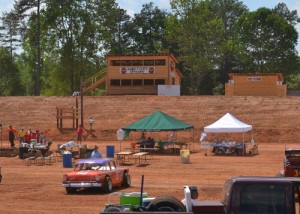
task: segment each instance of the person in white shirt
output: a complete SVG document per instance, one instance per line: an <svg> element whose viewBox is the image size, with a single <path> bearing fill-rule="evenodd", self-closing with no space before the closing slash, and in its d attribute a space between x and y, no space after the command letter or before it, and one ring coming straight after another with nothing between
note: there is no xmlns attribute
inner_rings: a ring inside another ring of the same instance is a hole
<svg viewBox="0 0 300 214"><path fill-rule="evenodd" d="M94 121L91 115L89 119L90 130L92 131L92 128Z"/></svg>

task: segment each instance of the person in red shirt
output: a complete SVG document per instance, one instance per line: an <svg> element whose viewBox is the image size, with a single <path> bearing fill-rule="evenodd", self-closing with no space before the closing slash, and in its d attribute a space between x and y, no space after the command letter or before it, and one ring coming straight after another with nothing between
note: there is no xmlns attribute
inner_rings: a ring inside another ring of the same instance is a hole
<svg viewBox="0 0 300 214"><path fill-rule="evenodd" d="M82 137L83 133L84 129L83 131L83 126L81 125L80 124L77 130L77 145L79 143L81 146Z"/></svg>

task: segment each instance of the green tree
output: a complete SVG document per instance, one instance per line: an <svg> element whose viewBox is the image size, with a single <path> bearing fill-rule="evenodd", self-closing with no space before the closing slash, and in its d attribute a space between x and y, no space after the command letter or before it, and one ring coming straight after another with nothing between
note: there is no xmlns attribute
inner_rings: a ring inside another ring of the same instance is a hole
<svg viewBox="0 0 300 214"><path fill-rule="evenodd" d="M35 40L32 44L36 51L30 53L34 54L35 62L32 67L31 71L33 71L34 81L34 95L40 95L41 87L42 64L42 60L41 39L41 16L42 4L48 0L16 0L14 3L14 8L13 13L17 15L20 21L22 20L25 22L29 23L29 26L26 25L24 29L26 33L30 40Z"/></svg>
<svg viewBox="0 0 300 214"><path fill-rule="evenodd" d="M213 94L212 90L213 84L211 80L211 74L220 64L224 43L224 32L225 34L224 26L221 19L218 18L214 13L210 11L207 2L198 1L172 0L171 4L173 15L168 18L167 27L167 35L170 42L176 42L178 46L179 59L182 63L183 67L184 75L188 77L190 83L188 87L189 94Z"/></svg>
<svg viewBox="0 0 300 214"><path fill-rule="evenodd" d="M19 78L20 77L18 68L14 61L14 57L12 58L9 51L6 49L2 47L1 49L0 47L0 96L10 96L23 95L23 91L20 83Z"/></svg>
<svg viewBox="0 0 300 214"><path fill-rule="evenodd" d="M103 31L102 29L100 40L104 41L103 46L105 52L109 52L109 54L128 54L130 51L131 40L129 34L132 30L131 29L132 25L130 24L131 22L131 16L127 15L126 11L120 8L119 8L114 4L113 3L114 7L111 8L108 4L108 7L110 7L110 12L102 21Z"/></svg>
<svg viewBox="0 0 300 214"><path fill-rule="evenodd" d="M159 9L156 5L154 8L154 4L155 3L151 2L143 5L140 13L135 14L131 24L132 28L132 31L130 35L132 39L132 45L131 49L132 53L156 53L161 52L166 49L166 41L164 33L166 17L167 17L167 12Z"/></svg>
<svg viewBox="0 0 300 214"><path fill-rule="evenodd" d="M235 37L235 33L236 23L242 15L248 11L247 7L241 2L237 0L208 0L207 2L209 6L209 10L218 16L218 18L222 20L224 27L225 33L223 38L224 42L222 60L216 74L215 75L217 79L214 81L219 82L217 88L218 88L225 83L228 79L228 73L232 72L236 68L237 64L237 53L238 51L237 46L237 42Z"/></svg>
<svg viewBox="0 0 300 214"><path fill-rule="evenodd" d="M11 59L13 56L13 52L20 48L21 44L21 38L19 34L19 32L21 28L21 24L17 15L12 12L8 13L4 13L2 17L1 18L3 24L4 25L0 27L0 43L2 47L7 47L10 51Z"/></svg>
<svg viewBox="0 0 300 214"><path fill-rule="evenodd" d="M99 71L101 64L99 53L103 53L103 37L102 33L104 28L101 21L102 14L96 12L104 5L109 1L92 0L86 1L77 0L67 1L54 0L47 3L47 8L44 13L45 21L45 27L44 31L48 33L44 37L43 41L46 47L47 55L45 58L47 61L55 63L55 65L49 65L51 72L51 77L47 83L51 86L48 93L58 93L66 95L69 95L80 89L80 84L81 78L84 79ZM58 91L57 87L60 87L65 90ZM107 14L109 10L104 11Z"/></svg>
<svg viewBox="0 0 300 214"><path fill-rule="evenodd" d="M237 23L236 31L240 44L240 62L244 71L251 71L268 72L281 71L284 67L284 62L289 58L294 56L296 52L295 47L297 43L298 34L294 26L279 15L271 10L266 8L261 8L256 11L244 14Z"/></svg>
<svg viewBox="0 0 300 214"><path fill-rule="evenodd" d="M294 10L290 11L286 5L285 3L279 3L272 11L276 13L286 20L291 24L295 26L297 24L300 22L300 18L298 16L297 10Z"/></svg>

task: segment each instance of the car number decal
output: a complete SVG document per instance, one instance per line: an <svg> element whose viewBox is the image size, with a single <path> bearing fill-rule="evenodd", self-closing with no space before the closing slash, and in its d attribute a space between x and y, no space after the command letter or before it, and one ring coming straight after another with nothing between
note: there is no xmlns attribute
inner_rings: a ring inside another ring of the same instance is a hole
<svg viewBox="0 0 300 214"><path fill-rule="evenodd" d="M294 177L300 177L300 171L296 169L294 169Z"/></svg>

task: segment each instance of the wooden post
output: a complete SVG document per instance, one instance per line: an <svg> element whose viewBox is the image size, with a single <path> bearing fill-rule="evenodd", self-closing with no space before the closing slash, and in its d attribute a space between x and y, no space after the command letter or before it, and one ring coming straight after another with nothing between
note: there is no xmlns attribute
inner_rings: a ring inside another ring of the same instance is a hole
<svg viewBox="0 0 300 214"><path fill-rule="evenodd" d="M84 120L83 115L83 80L81 76L80 83L80 94L81 108L81 124L83 128L84 126L83 125L84 121L82 120Z"/></svg>

